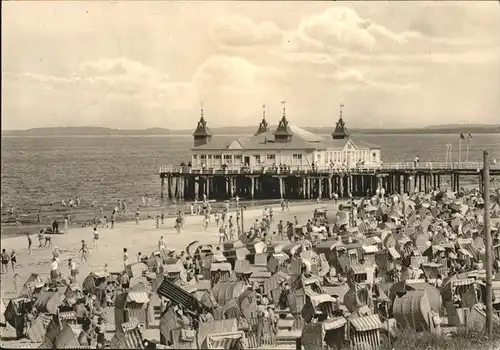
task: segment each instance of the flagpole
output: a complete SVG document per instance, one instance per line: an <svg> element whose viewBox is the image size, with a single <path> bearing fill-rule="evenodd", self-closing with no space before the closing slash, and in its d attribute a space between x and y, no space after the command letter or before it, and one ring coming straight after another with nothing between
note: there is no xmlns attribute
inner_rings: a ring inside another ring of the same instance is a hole
<svg viewBox="0 0 500 350"><path fill-rule="evenodd" d="M461 139L462 139L460 135L459 138L459 143L458 158L458 162L460 165L461 161Z"/></svg>

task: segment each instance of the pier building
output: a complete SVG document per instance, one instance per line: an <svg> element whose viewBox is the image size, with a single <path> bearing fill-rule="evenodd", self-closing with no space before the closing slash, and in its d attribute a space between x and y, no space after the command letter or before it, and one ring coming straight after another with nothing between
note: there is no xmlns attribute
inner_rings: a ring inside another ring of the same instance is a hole
<svg viewBox="0 0 500 350"><path fill-rule="evenodd" d="M254 168L271 167L292 168L297 171L314 167L352 168L360 165L377 166L381 164L381 156L380 147L363 141L359 138L354 138L349 135L340 109L340 118L330 136L317 135L292 124L287 119L285 105L282 115L276 128L271 130L266 120L265 109L263 111L262 119L253 136L235 138L229 141L227 137L218 137L211 132L203 115L203 111L194 134L194 147L191 149L192 153L191 166L196 167L235 169L243 167Z"/></svg>
<svg viewBox="0 0 500 350"><path fill-rule="evenodd" d="M387 194L429 191L440 189L442 176L449 176L452 191L460 189L460 177L475 177L482 188L482 163L420 163L408 162L387 164L383 163L380 147L366 142L359 137L349 135L341 110L339 118L331 135L317 135L294 125L289 122L283 101L283 111L277 126L271 129L267 121L264 108L261 122L252 136L230 138L212 134L201 108L201 115L193 135L193 146L191 150L191 159L180 166L162 166L159 172L161 183L161 198L188 200L208 198L221 200L237 196L248 199L302 199L333 198L335 194L340 198L371 196L381 190ZM491 175L496 176L500 174L500 169L497 165L491 168Z"/></svg>

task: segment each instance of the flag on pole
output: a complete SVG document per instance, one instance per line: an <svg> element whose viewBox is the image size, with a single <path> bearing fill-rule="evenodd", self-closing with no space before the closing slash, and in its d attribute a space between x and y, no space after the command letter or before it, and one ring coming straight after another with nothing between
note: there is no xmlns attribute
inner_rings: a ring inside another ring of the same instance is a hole
<svg viewBox="0 0 500 350"><path fill-rule="evenodd" d="M468 139L472 141L473 139L471 133L468 133Z"/></svg>
<svg viewBox="0 0 500 350"><path fill-rule="evenodd" d="M460 139L465 139L465 137L463 133L460 133Z"/></svg>

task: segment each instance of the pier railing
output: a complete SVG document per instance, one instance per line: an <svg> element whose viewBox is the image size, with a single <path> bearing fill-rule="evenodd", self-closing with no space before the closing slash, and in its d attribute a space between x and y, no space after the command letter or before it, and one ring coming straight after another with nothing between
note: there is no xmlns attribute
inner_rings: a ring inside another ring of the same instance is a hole
<svg viewBox="0 0 500 350"><path fill-rule="evenodd" d="M202 167L200 166L180 166L176 167L170 166L162 166L159 170L160 174L172 173L201 174L205 174L209 173L216 174L268 174L272 175L287 174L329 173L355 172L360 173L375 173L381 171L407 170L407 171L430 170L473 170L480 172L483 167L483 162L466 162L456 163L434 162L423 162L419 163L411 162L400 162L398 163L383 163L379 165L360 165L353 167L323 166L302 165L272 166L267 165L259 166L225 165L227 166L215 165ZM490 169L500 169L500 164L492 164Z"/></svg>

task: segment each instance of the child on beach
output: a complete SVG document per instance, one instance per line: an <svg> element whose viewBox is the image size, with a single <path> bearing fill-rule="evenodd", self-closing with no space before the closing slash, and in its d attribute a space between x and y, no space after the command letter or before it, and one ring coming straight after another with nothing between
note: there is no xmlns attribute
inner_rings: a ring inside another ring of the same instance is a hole
<svg viewBox="0 0 500 350"><path fill-rule="evenodd" d="M156 227L158 230L159 226L160 219L159 215L156 215L155 219L156 223Z"/></svg>
<svg viewBox="0 0 500 350"><path fill-rule="evenodd" d="M161 224L163 225L164 224L165 214L163 210L161 213L161 218L160 216L161 220Z"/></svg>
<svg viewBox="0 0 500 350"><path fill-rule="evenodd" d="M203 220L203 227L204 231L208 231L207 230L209 224L209 220L207 216L205 216Z"/></svg>
<svg viewBox="0 0 500 350"><path fill-rule="evenodd" d="M162 235L158 243L158 247L159 251L161 251L165 249L166 249L166 243L163 236Z"/></svg>
<svg viewBox="0 0 500 350"><path fill-rule="evenodd" d="M14 273L13 277L13 281L15 294L19 293L18 292L18 288L17 286L19 277L20 277L18 273Z"/></svg>
<svg viewBox="0 0 500 350"><path fill-rule="evenodd" d="M123 248L123 262L124 270L126 270L126 268L129 263L129 258L127 248Z"/></svg>
<svg viewBox="0 0 500 350"><path fill-rule="evenodd" d="M136 224L137 225L139 224L139 220L140 216L139 208L138 208L135 214L135 218Z"/></svg>
<svg viewBox="0 0 500 350"><path fill-rule="evenodd" d="M39 247L40 249L43 245L44 241L44 231L42 230L40 230L39 234L38 232Z"/></svg>
<svg viewBox="0 0 500 350"><path fill-rule="evenodd" d="M10 259L13 273L15 270L15 266L17 262L17 255L13 249L10 257Z"/></svg>
<svg viewBox="0 0 500 350"><path fill-rule="evenodd" d="M47 244L49 248L53 246L52 244L52 240L50 235L46 235L45 238L45 243L43 247L47 247Z"/></svg>
<svg viewBox="0 0 500 350"><path fill-rule="evenodd" d="M82 245L80 250L78 251L81 252L81 261L85 260L85 262L87 262L88 248L84 239L83 241L82 239L81 243Z"/></svg>
<svg viewBox="0 0 500 350"><path fill-rule="evenodd" d="M26 233L27 238L28 242L28 249L29 255L32 255L32 240L29 233Z"/></svg>
<svg viewBox="0 0 500 350"><path fill-rule="evenodd" d="M70 274L70 275L69 279L71 283L75 282L78 273L77 269L76 264L72 259L69 259L68 262L68 266Z"/></svg>
<svg viewBox="0 0 500 350"><path fill-rule="evenodd" d="M1 272L4 273L4 272L7 273L8 271L8 264L10 257L8 253L7 254L6 249L2 249L1 260L2 265L1 266Z"/></svg>
<svg viewBox="0 0 500 350"><path fill-rule="evenodd" d="M98 248L99 234L96 227L94 227L93 232L93 248L96 249Z"/></svg>

